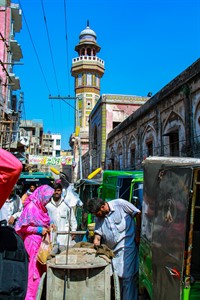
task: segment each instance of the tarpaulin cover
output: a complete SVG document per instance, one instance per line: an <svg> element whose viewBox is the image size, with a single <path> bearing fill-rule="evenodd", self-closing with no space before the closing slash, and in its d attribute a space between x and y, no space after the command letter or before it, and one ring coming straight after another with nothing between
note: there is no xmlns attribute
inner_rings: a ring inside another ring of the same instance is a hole
<svg viewBox="0 0 200 300"><path fill-rule="evenodd" d="M0 149L0 209L8 197L19 177L22 170L22 165L20 161L12 154L6 150Z"/></svg>

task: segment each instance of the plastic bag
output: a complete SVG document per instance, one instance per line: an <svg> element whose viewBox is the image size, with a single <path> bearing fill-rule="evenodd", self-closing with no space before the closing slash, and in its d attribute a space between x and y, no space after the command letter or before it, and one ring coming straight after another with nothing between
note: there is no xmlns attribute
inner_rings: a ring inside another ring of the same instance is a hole
<svg viewBox="0 0 200 300"><path fill-rule="evenodd" d="M47 259L51 252L53 247L52 248L52 243L50 238L50 234L48 232L43 238L43 239L40 246L39 251L38 249L37 259L39 263L45 265L47 261Z"/></svg>
<svg viewBox="0 0 200 300"><path fill-rule="evenodd" d="M69 187L67 189L67 193L64 199L64 202L70 207L75 207L76 205L81 206L83 205L82 201L80 199L78 194L73 190L71 185L69 185Z"/></svg>

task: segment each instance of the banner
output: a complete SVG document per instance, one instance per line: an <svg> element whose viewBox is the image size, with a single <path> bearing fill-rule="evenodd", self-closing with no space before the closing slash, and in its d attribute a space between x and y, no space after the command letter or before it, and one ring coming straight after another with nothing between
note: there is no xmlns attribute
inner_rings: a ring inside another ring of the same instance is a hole
<svg viewBox="0 0 200 300"><path fill-rule="evenodd" d="M55 157L49 156L29 155L29 164L32 165L55 165L72 165L73 161L73 156L63 156Z"/></svg>

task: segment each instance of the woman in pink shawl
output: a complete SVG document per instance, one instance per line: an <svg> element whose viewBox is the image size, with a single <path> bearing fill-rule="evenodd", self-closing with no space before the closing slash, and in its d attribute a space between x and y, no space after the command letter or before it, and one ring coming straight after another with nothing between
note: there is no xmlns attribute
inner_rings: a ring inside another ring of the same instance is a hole
<svg viewBox="0 0 200 300"><path fill-rule="evenodd" d="M16 232L23 238L25 247L28 253L29 257L28 280L28 286L25 300L35 300L36 298L37 292L41 277L44 271L44 267L37 260L37 254L42 240L42 236L46 234L49 230L50 226L50 219L47 212L46 206L54 192L54 189L47 185L44 185L37 188L25 201L23 210L15 226Z"/></svg>

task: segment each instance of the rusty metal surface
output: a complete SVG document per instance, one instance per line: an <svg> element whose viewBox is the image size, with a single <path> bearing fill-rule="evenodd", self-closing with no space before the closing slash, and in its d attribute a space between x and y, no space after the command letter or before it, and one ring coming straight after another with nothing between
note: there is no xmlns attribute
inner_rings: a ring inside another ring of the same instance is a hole
<svg viewBox="0 0 200 300"><path fill-rule="evenodd" d="M181 164L181 159L167 159L164 161L160 158L158 159L147 159L144 163L144 199L151 207L154 214L152 217L153 221L152 232L152 258L153 280L153 299L156 300L181 299L181 285L182 279L185 244L187 216L193 173L193 162L195 166L200 165L200 160L190 160L184 159ZM150 163L152 167L148 167Z"/></svg>

